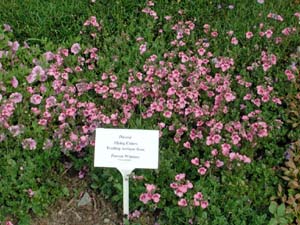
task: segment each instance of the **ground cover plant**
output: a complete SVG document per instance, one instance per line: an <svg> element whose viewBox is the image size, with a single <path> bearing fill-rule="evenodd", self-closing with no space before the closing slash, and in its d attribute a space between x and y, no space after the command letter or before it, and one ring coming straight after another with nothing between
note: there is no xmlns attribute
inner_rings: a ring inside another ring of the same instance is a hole
<svg viewBox="0 0 300 225"><path fill-rule="evenodd" d="M1 175L0 220L10 224L30 224L29 213L42 215L46 207L57 198L68 194L68 190L57 184L64 165L71 162L80 178L88 177L92 188L101 192L116 205L121 206L122 196L121 176L116 170L93 168L94 132L97 127L110 127L160 130L160 163L158 171L138 170L132 175L130 188L131 208L128 224L144 224L143 215L151 215L155 224L294 224L299 220L297 205L299 187L291 179L298 179L299 164L292 164L291 159L298 161L297 152L288 152L288 147L299 140L297 101L299 97L299 31L300 9L295 1L259 1L234 1L229 3L204 1L152 2L89 2L84 16L76 14L79 22L70 26L63 17L62 29L53 35L54 43L40 33L35 37L30 35L30 27L10 26L5 20L0 35L0 121ZM74 33L67 37L68 29L74 29ZM47 21L43 14L36 13L41 16L40 21ZM52 13L58 5L52 1ZM79 6L70 3L76 13ZM59 43L61 37L65 42Z"/></svg>

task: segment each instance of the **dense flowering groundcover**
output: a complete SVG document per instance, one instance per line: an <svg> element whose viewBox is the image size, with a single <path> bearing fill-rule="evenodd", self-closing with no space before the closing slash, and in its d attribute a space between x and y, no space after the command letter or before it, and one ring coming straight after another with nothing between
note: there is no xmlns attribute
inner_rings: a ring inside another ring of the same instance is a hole
<svg viewBox="0 0 300 225"><path fill-rule="evenodd" d="M277 199L278 207L270 198L277 195L277 185L285 182L279 179L279 167L284 161L288 144L298 138L296 131L289 135L290 126L287 122L288 94L299 98L297 87L299 80L299 29L300 13L296 11L286 15L264 11L258 15L262 22L252 24L244 31L226 30L208 22L186 17L184 8L172 15L158 15L154 1L148 1L139 12L139 21L147 25L144 31L112 37L109 45L105 45L105 27L96 16L91 16L84 22L77 41L55 50L42 50L37 46L31 46L26 42L20 43L14 38L12 29L7 23L3 26L0 35L0 144L1 150L0 219L8 224L30 224L28 212L43 216L44 210L52 201L68 192L55 183L65 164L72 162L80 178L89 177L92 188L98 189L115 203L121 205L121 178L117 171L110 169L93 169L92 165L96 127L160 129L160 165L157 171L138 170L132 175L130 223L142 223L142 215L150 213L157 224L268 224L284 224L296 222L296 215L292 211L286 212L283 204ZM234 5L218 5L219 9L234 10ZM262 0L255 4L263 4Z"/></svg>

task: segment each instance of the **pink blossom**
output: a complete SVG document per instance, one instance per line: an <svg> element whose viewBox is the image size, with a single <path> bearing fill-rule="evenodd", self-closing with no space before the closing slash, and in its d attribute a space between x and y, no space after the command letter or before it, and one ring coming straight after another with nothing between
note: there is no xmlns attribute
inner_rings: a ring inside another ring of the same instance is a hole
<svg viewBox="0 0 300 225"><path fill-rule="evenodd" d="M211 36L215 38L216 37L218 36L218 32L217 31L213 31L212 33L211 31Z"/></svg>
<svg viewBox="0 0 300 225"><path fill-rule="evenodd" d="M13 103L18 103L22 102L22 100L23 98L21 93L15 92L16 93L12 93L9 98Z"/></svg>
<svg viewBox="0 0 300 225"><path fill-rule="evenodd" d="M203 198L203 194L200 192L196 192L198 193L194 194L194 196L193 196L195 200L202 200Z"/></svg>
<svg viewBox="0 0 300 225"><path fill-rule="evenodd" d="M145 204L149 203L147 202L151 200L151 195L147 193L142 193L139 198L139 200Z"/></svg>
<svg viewBox="0 0 300 225"><path fill-rule="evenodd" d="M200 167L198 170L198 173L201 175L205 175L207 171L208 170L204 167Z"/></svg>
<svg viewBox="0 0 300 225"><path fill-rule="evenodd" d="M50 61L54 59L55 57L55 56L52 52L48 51L49 52L44 53L44 55L43 55L47 61Z"/></svg>
<svg viewBox="0 0 300 225"><path fill-rule="evenodd" d="M26 138L28 139L24 139L22 142L22 147L25 149L33 150L36 149L36 142L35 140L31 138Z"/></svg>
<svg viewBox="0 0 300 225"><path fill-rule="evenodd" d="M206 168L210 168L210 161L205 161L204 165Z"/></svg>
<svg viewBox="0 0 300 225"><path fill-rule="evenodd" d="M235 37L234 36L231 40L231 44L236 45L238 44L238 39Z"/></svg>
<svg viewBox="0 0 300 225"><path fill-rule="evenodd" d="M224 164L224 162L219 160L217 160L216 163L216 165L218 168L223 166Z"/></svg>
<svg viewBox="0 0 300 225"><path fill-rule="evenodd" d="M163 113L164 117L169 118L171 118L172 114L172 112L170 111L166 111Z"/></svg>
<svg viewBox="0 0 300 225"><path fill-rule="evenodd" d="M216 134L211 138L213 138L213 142L216 144L217 144L221 141L222 137L218 134Z"/></svg>
<svg viewBox="0 0 300 225"><path fill-rule="evenodd" d="M32 104L39 105L40 104L42 100L42 96L38 95L39 94L35 94L31 96L30 101Z"/></svg>
<svg viewBox="0 0 300 225"><path fill-rule="evenodd" d="M32 189L28 189L27 193L28 191L28 195L30 198L34 196L35 194L35 193Z"/></svg>
<svg viewBox="0 0 300 225"><path fill-rule="evenodd" d="M139 51L140 49L140 53L141 55L145 53L147 49L147 44L145 43L141 45L140 44Z"/></svg>
<svg viewBox="0 0 300 225"><path fill-rule="evenodd" d="M265 31L265 35L268 39L272 37L273 31L270 29L269 29Z"/></svg>
<svg viewBox="0 0 300 225"><path fill-rule="evenodd" d="M187 205L187 200L183 198L178 201L178 205L182 207L186 207Z"/></svg>
<svg viewBox="0 0 300 225"><path fill-rule="evenodd" d="M286 71L285 69L285 74L290 82L290 80L293 80L295 79L295 75L291 72L293 71L287 69Z"/></svg>
<svg viewBox="0 0 300 225"><path fill-rule="evenodd" d="M152 195L152 199L154 203L158 203L160 200L160 194L156 193Z"/></svg>
<svg viewBox="0 0 300 225"><path fill-rule="evenodd" d="M153 193L156 189L156 186L152 184L145 184L147 192L149 193Z"/></svg>
<svg viewBox="0 0 300 225"><path fill-rule="evenodd" d="M178 181L185 179L186 174L182 173L179 174L178 173L175 177L175 180Z"/></svg>
<svg viewBox="0 0 300 225"><path fill-rule="evenodd" d="M12 32L11 26L7 24L3 24L4 28L4 31L7 32Z"/></svg>
<svg viewBox="0 0 300 225"><path fill-rule="evenodd" d="M232 101L236 99L235 94L234 96L231 92L227 92L227 94L226 92L224 96L226 101L228 102Z"/></svg>
<svg viewBox="0 0 300 225"><path fill-rule="evenodd" d="M191 147L190 141L189 143L188 141L183 144L183 145L185 148L190 149Z"/></svg>
<svg viewBox="0 0 300 225"><path fill-rule="evenodd" d="M51 140L50 139L46 139L43 145L43 149L46 150L51 149L53 146L53 144Z"/></svg>
<svg viewBox="0 0 300 225"><path fill-rule="evenodd" d="M211 155L216 156L218 155L218 153L217 149L213 149L211 152Z"/></svg>
<svg viewBox="0 0 300 225"><path fill-rule="evenodd" d="M12 86L15 88L17 88L19 83L16 77L14 75L11 81Z"/></svg>
<svg viewBox="0 0 300 225"><path fill-rule="evenodd" d="M225 156L228 156L230 151L231 147L229 144L225 143L221 145L222 150L222 154Z"/></svg>
<svg viewBox="0 0 300 225"><path fill-rule="evenodd" d="M6 139L6 135L4 133L0 133L0 143L4 141Z"/></svg>
<svg viewBox="0 0 300 225"><path fill-rule="evenodd" d="M249 31L247 32L246 33L246 37L247 39L251 39L253 37L253 33Z"/></svg>
<svg viewBox="0 0 300 225"><path fill-rule="evenodd" d="M10 126L8 129L12 135L14 137L15 137L21 134L22 132L23 134L24 126L22 125L13 125L15 126Z"/></svg>
<svg viewBox="0 0 300 225"><path fill-rule="evenodd" d="M192 164L198 166L199 164L199 158L195 157L197 158L193 158L191 161Z"/></svg>
<svg viewBox="0 0 300 225"><path fill-rule="evenodd" d="M209 204L208 201L201 201L201 208L203 209L207 208Z"/></svg>
<svg viewBox="0 0 300 225"><path fill-rule="evenodd" d="M7 221L6 221L5 225L15 225L9 220Z"/></svg>
<svg viewBox="0 0 300 225"><path fill-rule="evenodd" d="M200 206L200 201L199 201L195 199L193 201L194 206L197 206L195 207Z"/></svg>
<svg viewBox="0 0 300 225"><path fill-rule="evenodd" d="M238 134L232 134L231 139L232 139L232 143L235 145L237 145L240 141L241 139Z"/></svg>
<svg viewBox="0 0 300 225"><path fill-rule="evenodd" d="M71 141L66 141L65 144L65 148L69 150L72 149L73 145Z"/></svg>
<svg viewBox="0 0 300 225"><path fill-rule="evenodd" d="M9 41L8 44L9 48L10 46L13 53L14 52L15 53L18 49L20 45L19 44L17 41L13 42Z"/></svg>

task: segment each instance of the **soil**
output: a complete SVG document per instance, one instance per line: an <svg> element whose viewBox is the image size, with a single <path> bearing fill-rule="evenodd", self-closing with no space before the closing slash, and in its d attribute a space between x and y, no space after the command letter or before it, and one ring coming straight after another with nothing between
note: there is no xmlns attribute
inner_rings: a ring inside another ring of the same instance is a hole
<svg viewBox="0 0 300 225"><path fill-rule="evenodd" d="M64 178L70 193L69 197L64 199L58 200L54 205L50 206L46 217L42 218L33 218L32 225L116 225L121 224L122 220L122 213L119 208L114 207L111 203L104 199L101 195L97 194L88 187L88 183L86 180L75 177L70 177L70 175L66 175ZM90 197L89 201L84 205L78 205L84 194Z"/></svg>

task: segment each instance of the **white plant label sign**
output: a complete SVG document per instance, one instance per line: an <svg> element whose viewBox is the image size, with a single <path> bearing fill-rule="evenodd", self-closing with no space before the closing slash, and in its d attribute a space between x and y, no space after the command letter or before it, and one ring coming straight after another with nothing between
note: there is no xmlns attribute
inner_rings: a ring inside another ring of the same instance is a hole
<svg viewBox="0 0 300 225"><path fill-rule="evenodd" d="M152 169L158 169L159 149L159 130L148 130L126 129L113 129L97 128L96 131L94 165L96 167L110 167L117 168L121 172L123 179L123 214L128 217L129 213L129 175L135 168Z"/></svg>
<svg viewBox="0 0 300 225"><path fill-rule="evenodd" d="M127 129L112 129L96 128L96 139L95 148L94 167L112 167L116 168L120 170L132 170L136 168L153 169L158 169L159 141L159 130L149 130Z"/></svg>

